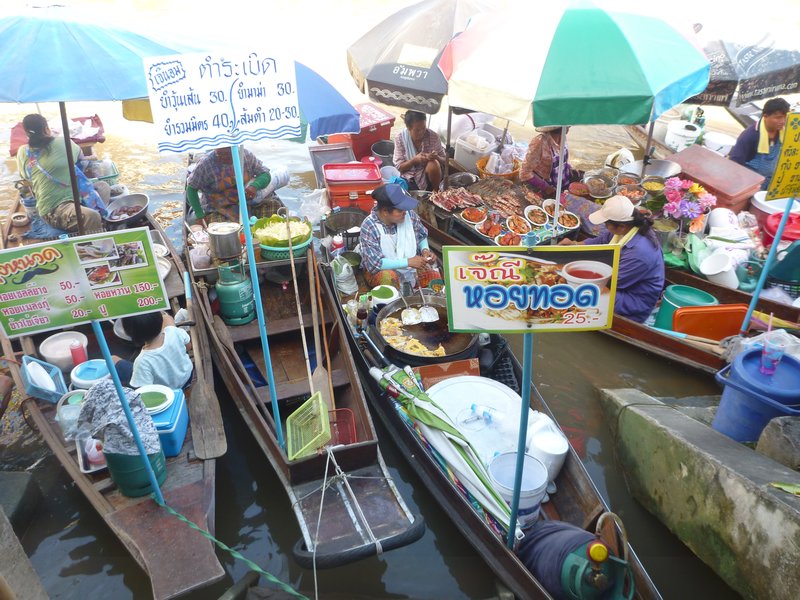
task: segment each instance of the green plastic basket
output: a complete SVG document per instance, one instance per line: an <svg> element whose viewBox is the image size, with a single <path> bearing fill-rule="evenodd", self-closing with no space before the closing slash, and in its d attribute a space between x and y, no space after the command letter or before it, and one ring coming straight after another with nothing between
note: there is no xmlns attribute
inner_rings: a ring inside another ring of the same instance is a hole
<svg viewBox="0 0 800 600"><path fill-rule="evenodd" d="M281 248L268 246L261 244L260 246L262 258L266 260L282 260L289 259L290 255L290 251L289 248ZM312 240L313 236L309 236L309 238L305 241L292 247L292 251L295 258L305 255L307 247L308 247Z"/></svg>
<svg viewBox="0 0 800 600"><path fill-rule="evenodd" d="M315 453L320 448L330 441L331 437L330 421L327 406L323 400L320 392L316 392L295 411L287 417L286 423L287 439L287 454L290 461L296 460Z"/></svg>

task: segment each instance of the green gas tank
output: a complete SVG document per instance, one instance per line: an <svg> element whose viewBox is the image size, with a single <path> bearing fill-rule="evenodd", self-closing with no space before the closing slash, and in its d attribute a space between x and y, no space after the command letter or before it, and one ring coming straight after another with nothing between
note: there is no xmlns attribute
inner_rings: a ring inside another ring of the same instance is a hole
<svg viewBox="0 0 800 600"><path fill-rule="evenodd" d="M218 278L216 289L220 305L221 317L226 324L233 325L241 325L251 322L255 317L255 302L251 280L245 275L243 265L237 261L224 265L219 265L218 270Z"/></svg>

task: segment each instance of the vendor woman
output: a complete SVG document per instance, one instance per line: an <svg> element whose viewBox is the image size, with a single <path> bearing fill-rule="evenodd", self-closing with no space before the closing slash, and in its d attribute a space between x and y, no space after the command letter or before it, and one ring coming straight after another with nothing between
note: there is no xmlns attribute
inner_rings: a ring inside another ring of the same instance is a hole
<svg viewBox="0 0 800 600"><path fill-rule="evenodd" d="M383 284L395 286L399 291L401 281L412 281L416 278L421 286L426 287L431 280L440 275L435 267L435 257L428 247L427 230L415 211L418 202L405 192L400 184L386 184L375 189L371 195L377 204L361 225L360 240L362 264L367 282L372 287Z"/></svg>
<svg viewBox="0 0 800 600"><path fill-rule="evenodd" d="M741 133L729 155L730 159L753 170L765 177L761 190L766 190L769 186L780 154L790 106L784 98L772 98L765 103L761 117L757 123L750 126Z"/></svg>
<svg viewBox="0 0 800 600"><path fill-rule="evenodd" d="M410 190L417 190L438 191L441 183L445 164L445 152L438 134L427 127L426 116L420 112L409 110L404 115L404 123L406 127L395 136L395 145L393 157L393 161L403 178L407 180Z"/></svg>
<svg viewBox="0 0 800 600"><path fill-rule="evenodd" d="M589 219L594 225L605 224L606 230L596 237L585 240L581 243L588 245L605 244L617 244L621 245L614 310L616 314L641 323L645 321L652 312L661 295L664 285L664 262L661 248L652 226L652 220L633 206L628 197L616 195L606 200L601 209L589 215ZM577 243L565 238L559 245L571 245Z"/></svg>
<svg viewBox="0 0 800 600"><path fill-rule="evenodd" d="M528 183L547 198L554 198L560 176L562 189L566 189L571 181L580 178L580 172L574 171L568 163L569 155L566 140L562 138L562 128L558 126L537 127L538 135L531 139L525 158L520 169L520 181Z"/></svg>

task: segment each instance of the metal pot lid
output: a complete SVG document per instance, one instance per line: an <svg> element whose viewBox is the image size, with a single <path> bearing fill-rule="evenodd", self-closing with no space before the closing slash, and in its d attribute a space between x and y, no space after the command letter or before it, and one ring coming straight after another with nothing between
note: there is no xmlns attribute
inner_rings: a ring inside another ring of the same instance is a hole
<svg viewBox="0 0 800 600"><path fill-rule="evenodd" d="M209 224L207 228L208 233L218 235L223 235L227 234L236 233L241 229L241 225L237 223L231 222L218 222Z"/></svg>

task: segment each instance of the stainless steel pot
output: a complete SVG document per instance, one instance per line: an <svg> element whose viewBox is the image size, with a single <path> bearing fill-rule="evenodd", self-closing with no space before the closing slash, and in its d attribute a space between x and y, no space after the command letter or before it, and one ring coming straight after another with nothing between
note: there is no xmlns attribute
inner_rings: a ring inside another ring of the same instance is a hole
<svg viewBox="0 0 800 600"><path fill-rule="evenodd" d="M117 226L130 224L145 217L149 203L149 197L145 194L137 193L120 196L111 201L107 207L107 213L103 218L106 222ZM114 219L113 217L116 211L121 208L127 208L132 207L138 208L138 212L120 219Z"/></svg>
<svg viewBox="0 0 800 600"><path fill-rule="evenodd" d="M242 224L231 222L219 222L209 224L206 230L208 234L210 250L213 257L221 260L239 257L242 251L240 235L242 231Z"/></svg>
<svg viewBox="0 0 800 600"><path fill-rule="evenodd" d="M417 366L476 357L480 348L477 335L465 333L452 333L448 331L446 298L441 295L425 295L426 303L437 308L440 315L439 321L432 323L423 323L403 327L405 335L410 335L427 346L434 347L441 343L445 350L445 355L441 357L433 357L414 355L397 349L388 344L380 333L380 325L385 318L393 316L400 318L399 314L406 306L402 299L398 299L384 306L376 316L376 325L370 327L370 335L386 356L402 364ZM404 298L408 306L417 308L422 305L419 294Z"/></svg>

